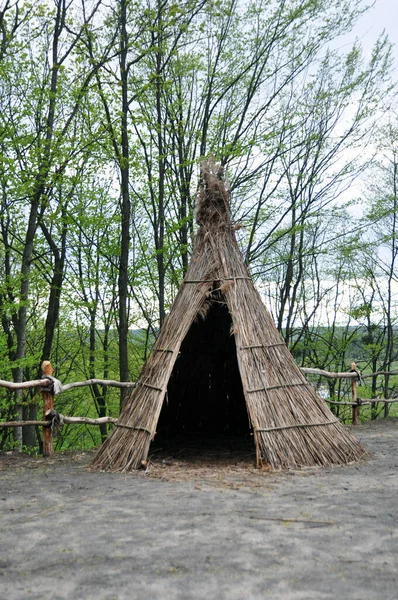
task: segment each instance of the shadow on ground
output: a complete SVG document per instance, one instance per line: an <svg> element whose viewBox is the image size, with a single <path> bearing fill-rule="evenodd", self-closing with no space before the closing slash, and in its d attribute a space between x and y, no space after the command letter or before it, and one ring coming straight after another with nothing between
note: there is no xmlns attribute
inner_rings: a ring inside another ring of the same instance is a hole
<svg viewBox="0 0 398 600"><path fill-rule="evenodd" d="M398 579L397 560L398 541L397 506L398 484L398 420L381 420L355 428L355 434L370 452L369 460L345 467L278 474L256 471L252 466L252 459L246 460L232 453L221 462L207 461L185 464L183 457L153 457L148 470L129 474L88 472L89 454L61 455L49 460L16 455L0 455L0 597L9 600L75 600L208 599L355 600L396 600Z"/></svg>

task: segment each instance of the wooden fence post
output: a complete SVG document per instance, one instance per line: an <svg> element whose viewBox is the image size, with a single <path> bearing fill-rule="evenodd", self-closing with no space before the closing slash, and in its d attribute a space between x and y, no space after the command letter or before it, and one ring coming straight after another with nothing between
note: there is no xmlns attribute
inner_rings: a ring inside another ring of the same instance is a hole
<svg viewBox="0 0 398 600"><path fill-rule="evenodd" d="M355 403L352 407L352 424L355 425L359 425L359 407L357 403L357 387L358 383L357 379L352 378L352 384L351 382L352 391L352 402ZM356 372L357 370L356 363L352 362L350 366L351 373L352 372Z"/></svg>
<svg viewBox="0 0 398 600"><path fill-rule="evenodd" d="M50 426L43 426L43 457L53 457L53 442L52 431ZM54 406L54 396L53 391L49 391L44 388L42 392L43 402L43 420L47 420L47 416L49 411L53 410ZM49 361L43 361L41 367L43 376L49 375L53 375L54 371Z"/></svg>

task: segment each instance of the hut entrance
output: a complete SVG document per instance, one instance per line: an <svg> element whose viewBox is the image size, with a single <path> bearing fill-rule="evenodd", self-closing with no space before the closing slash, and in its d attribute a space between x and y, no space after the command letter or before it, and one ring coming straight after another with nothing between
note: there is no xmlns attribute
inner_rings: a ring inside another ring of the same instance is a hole
<svg viewBox="0 0 398 600"><path fill-rule="evenodd" d="M181 346L168 386L167 395L164 401L157 428L156 444L178 446L189 444L193 451L203 454L211 447L229 452L238 445L242 448L246 447L250 453L254 452L253 438L250 434L250 427L237 360L237 355L234 335L231 335L232 320L225 302L213 302L205 319L199 318L192 325Z"/></svg>

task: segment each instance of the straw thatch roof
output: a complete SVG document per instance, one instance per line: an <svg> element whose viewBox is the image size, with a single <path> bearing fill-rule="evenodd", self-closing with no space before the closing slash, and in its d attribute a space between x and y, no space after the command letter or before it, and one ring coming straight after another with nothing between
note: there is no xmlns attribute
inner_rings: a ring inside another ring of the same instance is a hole
<svg viewBox="0 0 398 600"><path fill-rule="evenodd" d="M180 290L133 392L122 411L116 428L100 448L93 462L93 468L123 471L138 468L147 457L151 443L157 433L196 432L212 435L222 432L237 435L253 435L258 465L265 463L274 469L319 465L343 464L359 459L365 452L360 444L331 412L304 377L279 334L252 281L239 250L230 216L228 194L214 163L206 163L202 169L203 185L198 199L197 216L198 228L193 256Z"/></svg>

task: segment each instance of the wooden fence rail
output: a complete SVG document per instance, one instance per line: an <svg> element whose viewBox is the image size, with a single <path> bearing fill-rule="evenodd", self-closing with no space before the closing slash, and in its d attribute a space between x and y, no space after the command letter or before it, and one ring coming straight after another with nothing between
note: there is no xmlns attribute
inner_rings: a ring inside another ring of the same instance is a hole
<svg viewBox="0 0 398 600"><path fill-rule="evenodd" d="M329 372L324 370L313 368L309 368L301 367L300 370L305 374L313 374L323 376L330 379L338 378L343 379L354 379L358 378L358 371L356 368L356 364L352 362L352 365L355 365L354 371L346 372ZM398 371L380 371L372 373L362 374L361 373L360 378L363 379L370 378L383 375L398 375Z"/></svg>
<svg viewBox="0 0 398 600"><path fill-rule="evenodd" d="M34 388L38 387L43 388L51 388L54 384L54 380L58 383L57 394L62 393L71 389L88 386L96 384L106 386L111 386L121 388L135 388L135 382L122 382L114 380L92 379L79 382L74 382L63 385L60 381L55 379L51 380L47 378L43 378L41 379L18 383L5 381L6 380L0 380L0 387L4 387L13 390L18 390Z"/></svg>
<svg viewBox="0 0 398 600"><path fill-rule="evenodd" d="M108 416L96 418L82 417L75 417L63 415L57 412L56 415L59 420L61 424L76 424L97 425L109 423L116 424L119 419L111 417ZM18 421L0 422L0 427L20 427L32 425L37 426L47 427L51 427L52 423L52 419L42 421L37 421L33 420L29 421Z"/></svg>

